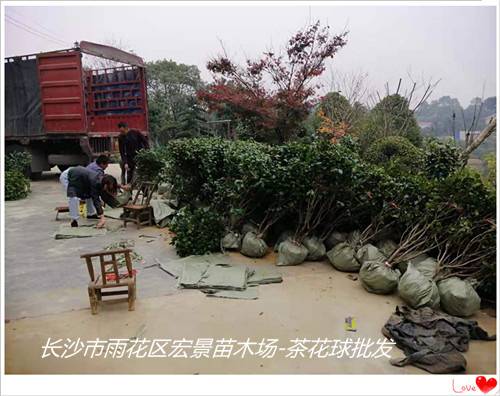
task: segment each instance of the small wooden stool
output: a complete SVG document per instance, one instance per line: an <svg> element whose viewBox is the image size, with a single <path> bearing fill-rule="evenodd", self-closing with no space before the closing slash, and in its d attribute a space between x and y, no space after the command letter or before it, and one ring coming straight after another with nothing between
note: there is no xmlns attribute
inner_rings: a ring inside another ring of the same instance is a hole
<svg viewBox="0 0 500 396"><path fill-rule="evenodd" d="M102 299L103 296L121 295L126 293L128 302L128 310L132 312L135 308L136 290L136 272L132 267L132 263L130 255L132 249L114 249L116 250L103 251L81 255L81 258L86 260L89 275L91 280L88 285L88 292L92 314L97 314L98 304ZM118 269L117 255L124 255L127 269L127 272L121 274ZM99 258L101 274L96 276L94 272L93 261L94 256ZM108 288L120 288L123 290L109 291L101 291ZM111 259L106 261L106 257Z"/></svg>
<svg viewBox="0 0 500 396"><path fill-rule="evenodd" d="M58 219L58 215L61 213L69 213L69 206L67 205L61 205L63 206L58 206L55 208L56 214L56 222ZM85 203L85 200L80 200L80 203Z"/></svg>
<svg viewBox="0 0 500 396"><path fill-rule="evenodd" d="M56 222L58 219L58 215L61 213L69 213L69 206L59 206L55 208L56 214Z"/></svg>

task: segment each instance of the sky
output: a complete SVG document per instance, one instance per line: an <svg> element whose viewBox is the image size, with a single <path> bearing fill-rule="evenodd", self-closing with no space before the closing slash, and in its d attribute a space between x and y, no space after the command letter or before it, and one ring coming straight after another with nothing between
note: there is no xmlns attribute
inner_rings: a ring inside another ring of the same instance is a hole
<svg viewBox="0 0 500 396"><path fill-rule="evenodd" d="M197 65L206 81L210 81L210 75L206 69L206 61L221 52L221 41L228 54L241 61L248 57L255 58L268 48L279 48L299 29L316 20L329 25L333 34L348 30L347 43L327 65L327 70L321 78L326 90L331 84L332 76L367 76L364 85L368 93L385 92L386 83L393 94L401 77L403 89L408 89L415 80L422 95L425 83L439 81L430 99L446 95L458 98L461 104L467 106L473 97L487 97L496 95L496 8L491 6L351 6L331 5L327 6L287 5L222 5L200 6L195 4L139 6L124 3L114 6L6 6L5 55L10 56L34 53L70 47L76 41L84 40L102 43L119 43L149 61L168 58L179 63Z"/></svg>

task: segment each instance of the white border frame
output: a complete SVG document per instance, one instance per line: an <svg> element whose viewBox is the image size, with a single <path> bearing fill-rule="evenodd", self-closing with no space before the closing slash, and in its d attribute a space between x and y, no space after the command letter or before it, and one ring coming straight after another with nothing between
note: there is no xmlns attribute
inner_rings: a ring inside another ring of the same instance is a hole
<svg viewBox="0 0 500 396"><path fill-rule="evenodd" d="M175 375L121 375L118 380L115 376L95 375L5 375L5 336L4 329L5 307L5 260L4 173L4 98L2 94L0 111L1 119L1 156L2 160L1 177L1 229L0 253L1 305L1 343L0 347L1 387L1 394L17 395L36 394L42 395L93 394L97 390L103 394L112 395L208 394L219 395L246 394L309 395L343 394L348 395L418 395L425 394L440 395L457 394L452 387L453 380L457 390L462 385L475 385L476 375L289 375L209 375L197 376ZM324 6L427 6L497 6L496 32L498 46L500 5L494 0L470 1L451 1L326 1L290 1L286 2L274 1L261 2L257 1L236 2L216 1L198 1L186 2L174 1L166 3L153 1L104 1L100 2L86 1L2 1L1 6L1 52L2 60L5 56L5 30L4 15L6 6L161 6L169 7L180 6L186 7L203 5L220 6ZM499 52L497 47L496 59L497 69L497 99L499 95ZM2 61L0 87L4 86L4 69ZM497 345L497 381L499 378L499 351ZM500 200L497 192L497 220L500 213L499 206ZM499 152L500 142L497 136L497 159ZM464 392L460 394L483 394L479 392ZM500 383L495 392L490 394L500 394ZM497 314L500 300L497 291ZM500 326L497 317L497 334ZM497 286L500 276L497 270ZM497 186L499 176L497 166ZM117 383L122 386L117 390ZM497 248L499 243L497 233Z"/></svg>

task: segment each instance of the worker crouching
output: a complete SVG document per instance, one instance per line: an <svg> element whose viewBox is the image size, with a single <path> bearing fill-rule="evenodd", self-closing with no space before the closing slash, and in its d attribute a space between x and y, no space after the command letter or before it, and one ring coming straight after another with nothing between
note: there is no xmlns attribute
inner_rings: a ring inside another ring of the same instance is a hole
<svg viewBox="0 0 500 396"><path fill-rule="evenodd" d="M96 227L102 229L105 225L105 220L101 200L113 207L118 189L118 185L117 181L113 176L106 174L100 174L81 166L69 168L67 178L67 193L70 215L72 220L71 227L78 227L79 211L79 199L87 200L87 218L96 218L99 220Z"/></svg>

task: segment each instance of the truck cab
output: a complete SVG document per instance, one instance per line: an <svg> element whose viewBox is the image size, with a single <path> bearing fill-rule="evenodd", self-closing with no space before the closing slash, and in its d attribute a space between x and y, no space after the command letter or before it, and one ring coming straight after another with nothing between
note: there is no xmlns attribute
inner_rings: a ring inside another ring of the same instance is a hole
<svg viewBox="0 0 500 396"><path fill-rule="evenodd" d="M80 41L74 48L50 52L15 57L5 58L5 134L6 152L24 150L32 154L31 174L35 177L56 165L62 170L74 165L84 165L100 154L112 155L118 152L118 122L126 122L130 128L137 129L148 137L148 113L145 69L143 60L136 55L108 46L84 41ZM100 69L83 68L82 57L84 53L118 62L123 66Z"/></svg>

